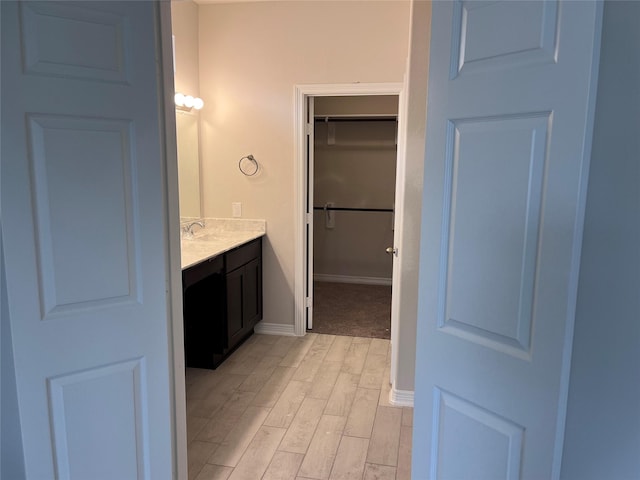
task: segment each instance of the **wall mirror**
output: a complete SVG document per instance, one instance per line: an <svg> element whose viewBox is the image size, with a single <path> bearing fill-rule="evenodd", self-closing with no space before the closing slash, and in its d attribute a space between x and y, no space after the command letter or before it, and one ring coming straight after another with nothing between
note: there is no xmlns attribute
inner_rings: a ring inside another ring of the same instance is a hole
<svg viewBox="0 0 640 480"><path fill-rule="evenodd" d="M189 112L184 112L177 110L176 115L177 145L178 161L179 191L179 208L181 217L201 217L201 193L199 147L199 115Z"/></svg>

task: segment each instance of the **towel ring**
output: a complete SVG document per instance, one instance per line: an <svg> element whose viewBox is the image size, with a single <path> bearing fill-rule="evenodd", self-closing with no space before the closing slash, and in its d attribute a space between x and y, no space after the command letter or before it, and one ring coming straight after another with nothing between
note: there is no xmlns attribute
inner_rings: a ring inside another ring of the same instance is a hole
<svg viewBox="0 0 640 480"><path fill-rule="evenodd" d="M259 165L257 161L254 156L250 154L241 158L238 164L240 172L247 176L253 176L257 173L259 169Z"/></svg>

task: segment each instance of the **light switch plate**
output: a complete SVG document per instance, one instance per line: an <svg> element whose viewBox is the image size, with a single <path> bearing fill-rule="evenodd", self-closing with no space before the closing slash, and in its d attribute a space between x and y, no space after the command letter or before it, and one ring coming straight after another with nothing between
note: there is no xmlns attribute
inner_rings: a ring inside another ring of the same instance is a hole
<svg viewBox="0 0 640 480"><path fill-rule="evenodd" d="M232 205L232 215L234 218L238 218L242 216L242 204L239 202L233 202Z"/></svg>

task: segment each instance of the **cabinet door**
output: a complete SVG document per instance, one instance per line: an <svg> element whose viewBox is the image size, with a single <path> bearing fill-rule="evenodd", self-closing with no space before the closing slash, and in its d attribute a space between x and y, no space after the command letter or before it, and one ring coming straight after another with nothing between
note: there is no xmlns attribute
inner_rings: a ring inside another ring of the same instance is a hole
<svg viewBox="0 0 640 480"><path fill-rule="evenodd" d="M258 257L239 268L228 273L226 277L227 305L227 329L228 349L233 348L239 341L250 333L254 326L262 317L262 291L261 258Z"/></svg>
<svg viewBox="0 0 640 480"><path fill-rule="evenodd" d="M245 331L245 325L243 317L243 298L244 268L242 267L230 272L226 276L227 313L227 330L228 348L232 348L244 335Z"/></svg>
<svg viewBox="0 0 640 480"><path fill-rule="evenodd" d="M262 317L262 291L261 258L256 258L244 266L243 283L243 319L245 327L248 332Z"/></svg>

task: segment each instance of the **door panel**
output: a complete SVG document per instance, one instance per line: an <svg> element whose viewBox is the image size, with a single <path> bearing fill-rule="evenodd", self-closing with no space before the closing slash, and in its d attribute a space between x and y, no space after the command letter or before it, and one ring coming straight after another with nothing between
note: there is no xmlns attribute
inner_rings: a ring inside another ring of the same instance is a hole
<svg viewBox="0 0 640 480"><path fill-rule="evenodd" d="M449 123L450 134L446 160L445 197L452 200L445 206L443 254L448 262L441 278L438 323L441 330L517 356L529 356L530 350L531 320L536 270L544 166L547 155L547 133L550 113L470 119L458 119Z"/></svg>
<svg viewBox="0 0 640 480"><path fill-rule="evenodd" d="M556 62L558 7L558 1L495 2L494 4L484 1L473 1L469 2L455 2L452 27L453 31L452 60L450 66L452 79L460 72L465 74L480 70L517 68L526 64L543 63L552 63Z"/></svg>
<svg viewBox="0 0 640 480"><path fill-rule="evenodd" d="M142 395L144 391L145 367L142 359L136 359L86 371L69 374L49 379L49 386L53 432L57 454L56 459L60 462L57 466L60 478L95 478L96 472L100 472L101 478L145 478L144 456L138 454L146 447L146 429L143 424L144 408ZM96 412L103 412L107 414L96 416Z"/></svg>
<svg viewBox="0 0 640 480"><path fill-rule="evenodd" d="M24 2L21 7L22 48L25 73L93 80L112 83L128 83L131 71L127 62L131 33L127 14L121 11L111 11L73 7L62 3L44 2ZM67 47L74 44L73 50Z"/></svg>
<svg viewBox="0 0 640 480"><path fill-rule="evenodd" d="M243 316L243 300L244 294L243 290L244 276L244 268L242 267L231 272L226 275L227 303L227 318L226 318L228 333L228 340L227 347L232 348L245 333L245 324Z"/></svg>
<svg viewBox="0 0 640 480"><path fill-rule="evenodd" d="M519 478L519 469L521 464L522 448L525 428L450 393L436 389L435 410L437 416L438 446L438 478L449 479L471 479L478 480L511 479L515 480ZM459 461L462 454L464 461Z"/></svg>
<svg viewBox="0 0 640 480"><path fill-rule="evenodd" d="M578 266L599 39L601 5L591 2L434 2L433 9L421 247L414 445L422 445L421 454L413 457L414 478L453 479L464 478L517 479L557 478L559 470Z"/></svg>
<svg viewBox="0 0 640 480"><path fill-rule="evenodd" d="M7 290L27 478L136 478L171 479L174 460L171 399L168 282L164 143L159 107L162 97L157 66L159 14L156 2L2 2L2 170L3 242L5 247Z"/></svg>
<svg viewBox="0 0 640 480"><path fill-rule="evenodd" d="M137 209L137 185L132 184L135 156L129 151L132 139L130 122L56 115L27 115L32 179L32 189L37 237L39 281L42 291L42 319L69 314L80 309L98 309L118 303L139 303L137 259L139 255L136 245L139 241L138 228L133 219L139 216ZM69 228L81 218L82 228ZM88 186L93 190L91 195L87 195Z"/></svg>

